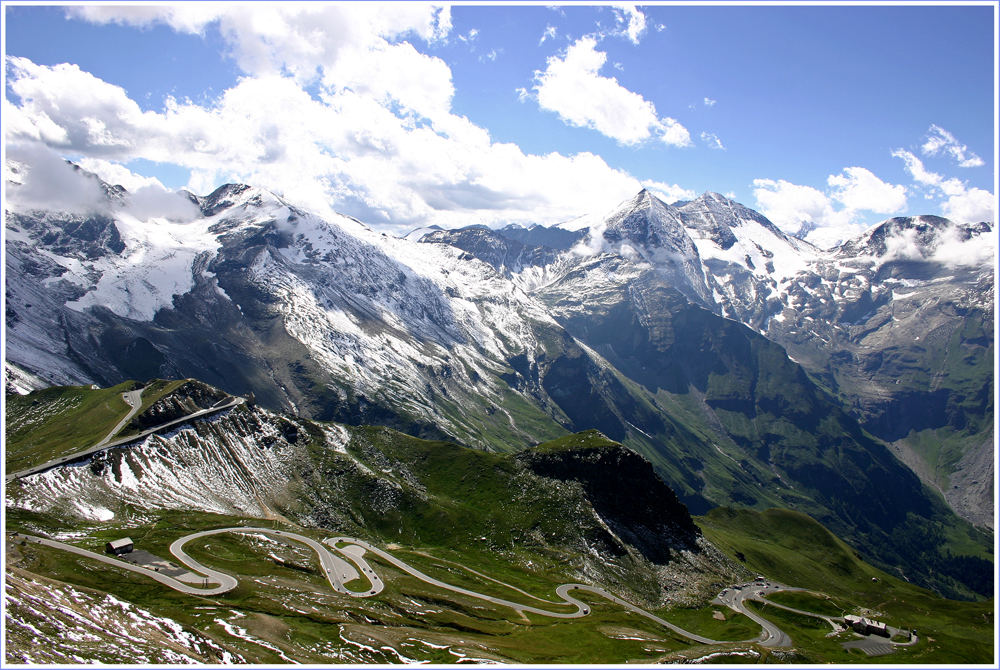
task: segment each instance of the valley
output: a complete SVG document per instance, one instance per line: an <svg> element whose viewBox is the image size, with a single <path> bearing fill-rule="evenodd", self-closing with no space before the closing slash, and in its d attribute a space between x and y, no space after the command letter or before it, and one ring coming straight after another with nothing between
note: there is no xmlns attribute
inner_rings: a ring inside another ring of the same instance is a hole
<svg viewBox="0 0 1000 670"><path fill-rule="evenodd" d="M385 429L359 429L276 415L248 403L236 404L190 379L182 384L149 383L152 394L170 388L145 410L163 419L165 406L193 410L192 397L222 407L214 417L193 412L162 432L127 442L108 441L86 458L8 481L6 528L9 662L70 662L82 652L107 663L144 657L151 662L201 661L350 663L499 661L504 662L673 662L711 658L781 662L863 662L875 658L906 663L985 658L989 645L974 643L991 624L989 604L946 601L862 563L849 548L805 515L775 510L766 513L717 511L693 521L645 466L596 431L567 436L509 457L411 438ZM883 617L893 626L922 629L914 640L891 638L888 656L871 657L847 645L864 637L828 626L829 601L844 612ZM92 647L94 616L109 617L109 611L159 624L129 632L128 645ZM807 593L816 599L791 601L822 624L818 627L774 613L783 594ZM39 618L37 595L44 591L69 603L104 602L83 612L64 604L56 616ZM133 540L135 557L109 557L102 548L123 535ZM32 641L44 629L64 640L40 655ZM184 483L187 469L213 476L198 487ZM218 447L235 439L254 450L243 454ZM49 408L62 409L64 393L47 393ZM200 471L192 458L197 451L203 460L225 458ZM104 426L122 423L112 414ZM542 497L524 500L536 488Z"/></svg>

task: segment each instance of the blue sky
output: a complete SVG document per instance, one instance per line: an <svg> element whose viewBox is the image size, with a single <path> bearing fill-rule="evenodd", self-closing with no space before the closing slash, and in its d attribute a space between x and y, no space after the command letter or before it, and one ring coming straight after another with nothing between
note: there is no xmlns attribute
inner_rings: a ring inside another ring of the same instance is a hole
<svg viewBox="0 0 1000 670"><path fill-rule="evenodd" d="M130 188L187 188L202 194L229 180L264 186L317 211L338 210L395 230L437 224L554 222L609 208L646 185L670 201L716 190L760 210L785 229L825 246L892 215L932 213L959 219L995 219L994 6L513 6L437 7L430 5L209 5L78 7L6 6L5 144L10 157L38 143Z"/></svg>

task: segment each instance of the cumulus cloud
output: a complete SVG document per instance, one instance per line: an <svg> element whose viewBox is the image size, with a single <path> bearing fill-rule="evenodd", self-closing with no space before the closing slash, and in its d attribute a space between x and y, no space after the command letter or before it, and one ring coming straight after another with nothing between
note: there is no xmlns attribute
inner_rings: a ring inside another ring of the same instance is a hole
<svg viewBox="0 0 1000 670"><path fill-rule="evenodd" d="M153 218L163 218L177 222L184 222L194 220L201 215L199 208L183 194L166 189L160 185L154 184L148 184L140 187L126 196L124 210L141 220L147 220Z"/></svg>
<svg viewBox="0 0 1000 670"><path fill-rule="evenodd" d="M993 193L980 188L969 188L960 194L949 196L947 201L943 204L942 211L947 218L962 222L975 222L986 221L995 223L997 219L996 213L997 201Z"/></svg>
<svg viewBox="0 0 1000 670"><path fill-rule="evenodd" d="M978 167L984 165L984 161L976 154L970 151L967 146L961 143L949 132L933 123L929 129L927 138L921 148L922 153L926 156L936 156L943 153L952 157L960 167Z"/></svg>
<svg viewBox="0 0 1000 670"><path fill-rule="evenodd" d="M810 186L800 185L783 180L755 179L753 183L758 209L786 233L800 237L821 248L830 248L866 230L866 213L885 215L902 213L907 209L906 187L884 182L867 169L859 167L846 167L840 174L828 176L829 193Z"/></svg>
<svg viewBox="0 0 1000 670"><path fill-rule="evenodd" d="M714 99L710 99L712 98L704 97L703 102L704 106L711 107L716 106L714 105L718 102Z"/></svg>
<svg viewBox="0 0 1000 670"><path fill-rule="evenodd" d="M650 191L660 199L667 203L671 203L683 200L692 200L697 196L696 192L690 189L684 188L676 184L669 184L662 182L646 180L641 185Z"/></svg>
<svg viewBox="0 0 1000 670"><path fill-rule="evenodd" d="M230 47L231 54L242 71L255 75L289 74L302 82L314 81L321 70L338 63L342 56L381 42L407 36L415 36L428 42L444 39L451 30L450 7L419 3L343 3L257 3L252 8L236 3L177 3L168 5L84 5L71 7L67 10L70 15L96 23L114 23L145 27L155 24L166 24L178 32L202 34L210 24L216 24Z"/></svg>
<svg viewBox="0 0 1000 670"><path fill-rule="evenodd" d="M983 221L996 222L996 198L993 193L976 187L970 187L964 182L956 178L947 178L926 168L921 160L909 150L897 149L891 154L903 161L905 168L916 182L927 189L927 194L934 198L944 198L941 207L943 216L962 223Z"/></svg>
<svg viewBox="0 0 1000 670"><path fill-rule="evenodd" d="M166 189L157 179L136 175L123 166L99 159L84 158L75 166L41 143L28 142L8 145L7 156L17 171L13 182L5 185L8 205L15 211L45 209L84 215L99 214L113 214L121 210L143 220L156 217L177 221L189 221L201 215L199 209L186 195ZM98 178L110 185L122 185L128 192L122 200L109 198Z"/></svg>
<svg viewBox="0 0 1000 670"><path fill-rule="evenodd" d="M226 5L80 6L67 10L89 20L143 26L164 23L178 31L196 33L216 24L237 63L247 75L207 104L166 99L161 109L145 111L120 88L72 65L44 66L22 58L7 59L8 87L13 102L4 101L4 130L7 142L41 141L63 155L82 156L95 171L133 188L133 207L164 205L158 199L168 194L158 183L144 183L121 166L137 158L185 167L190 174L187 190L203 195L224 182L246 182L266 188L324 216L336 210L397 230L430 223L446 226L517 221L552 223L580 213L605 210L641 189L641 181L590 153L531 155L512 144L494 142L486 130L451 111L454 88L449 67L440 59L419 52L412 39L438 40L451 29L448 11L409 3L390 6L359 3L334 5L275 5L249 8ZM672 119L658 119L651 105L644 132L674 145L691 143L685 128ZM681 186L661 184L661 193L688 195ZM586 51L604 61L591 42ZM634 93L635 108L647 103Z"/></svg>
<svg viewBox="0 0 1000 670"><path fill-rule="evenodd" d="M634 145L654 137L670 146L691 146L691 138L686 128L675 119L667 117L659 118L654 105L640 95L625 88L614 78L601 76L598 71L606 64L607 54L596 49L596 39L590 35L578 40L566 50L565 55L549 57L544 71L536 71L534 89L540 107L557 113L562 120L571 125L594 129L624 145Z"/></svg>
<svg viewBox="0 0 1000 670"><path fill-rule="evenodd" d="M137 174L120 164L98 158L84 157L77 162L83 169L94 174L107 183L113 185L120 185L128 191L133 192L143 187L154 186L165 189L162 183L155 177L147 177Z"/></svg>
<svg viewBox="0 0 1000 670"><path fill-rule="evenodd" d="M832 197L841 203L849 210L866 210L881 214L895 214L905 211L907 207L906 188L901 185L895 185L884 182L867 169L860 167L847 167L838 175L829 175L827 184L833 188Z"/></svg>
<svg viewBox="0 0 1000 670"><path fill-rule="evenodd" d="M922 235L915 228L908 228L896 231L885 238L885 252L879 259L880 264L895 260L929 260L953 267L967 267L992 266L997 246L997 229L993 227L986 231L974 229L955 223L942 229L936 228Z"/></svg>
<svg viewBox="0 0 1000 670"><path fill-rule="evenodd" d="M802 237L815 244L819 245L828 243L831 237L841 237L838 235L828 235L832 231L851 227L847 217L835 211L830 198L822 192L810 186L794 184L785 180L755 179L753 183L757 208L785 233ZM859 231L851 228L846 236Z"/></svg>
<svg viewBox="0 0 1000 670"><path fill-rule="evenodd" d="M311 95L292 76L245 77L207 106L169 100L162 112L142 112L124 91L72 66L40 66L20 58L13 63L9 84L21 101L13 106L22 122L4 127L9 141L45 135L59 151L95 160L125 163L135 158L181 165L192 171L188 189L202 195L225 181L240 181L266 187L309 209L328 215L333 207L373 224L403 227L435 223L445 226L512 221L556 222L573 213L605 209L642 188L638 180L590 153L531 155L512 144L493 142L485 130L449 111L449 78L440 71L441 93L420 107L434 122L417 124L413 113L385 99L386 80L374 80L360 90L335 85L321 86L318 96ZM436 62L414 55L415 67L428 67L433 74ZM396 58L411 53L402 48L389 50ZM395 92L406 101L409 93Z"/></svg>
<svg viewBox="0 0 1000 670"><path fill-rule="evenodd" d="M635 5L625 4L614 8L616 20L619 29L618 33L628 38L633 44L638 45L640 40L646 29L646 21L645 16Z"/></svg>
<svg viewBox="0 0 1000 670"><path fill-rule="evenodd" d="M998 245L998 231L994 225L989 232L974 236L966 236L958 226L953 226L942 232L931 256L932 260L954 267L963 266L969 266L976 267L993 265Z"/></svg>

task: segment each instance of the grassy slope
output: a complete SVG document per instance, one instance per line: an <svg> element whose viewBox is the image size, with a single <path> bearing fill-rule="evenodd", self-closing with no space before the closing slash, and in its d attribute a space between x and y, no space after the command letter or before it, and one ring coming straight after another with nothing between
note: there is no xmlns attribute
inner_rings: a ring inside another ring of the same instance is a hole
<svg viewBox="0 0 1000 670"><path fill-rule="evenodd" d="M308 553L284 556L295 568L276 565L268 558L273 546L258 547L238 536L217 536L191 546L192 555L242 578L237 591L203 603L213 609L192 609L192 600L132 574L96 569L85 560L37 547L24 548L18 567L116 595L230 643L248 657L264 663L280 662L282 657L257 645L226 639L213 619L234 609L247 615L231 622L303 661L335 662L339 657L316 649L333 634L366 641L381 640L416 658L447 662L439 650L413 642L414 638L446 643L468 655L490 658L490 654L527 663L648 660L687 649L688 643L596 599L593 618L569 622L533 617L523 621L510 611L444 593L381 565L389 589L377 599L345 603L325 591ZM381 428L352 429L351 457L335 453L313 439L311 457L320 494L350 508L352 522L322 530L281 525L320 539L334 532L357 534L383 544L390 540L410 545L402 557L448 581L516 600L508 588L463 571L458 562L542 597L552 597L556 584L569 581L580 557L570 540L581 521L579 491L573 486L542 487L519 471L510 456L472 450L448 443L420 440ZM862 562L848 546L804 515L793 512L717 509L699 521L706 535L732 557L741 552L748 568L786 583L824 591L848 608L868 608L890 623L919 629L924 642L884 659L893 662L984 662L990 660L991 604L951 602L893 578ZM72 542L99 551L105 541L128 534L144 549L164 557L172 539L195 530L247 523L242 519L182 511L130 512L108 523L71 526L73 520L8 509L6 529L49 534L69 529L85 531ZM716 639L744 639L751 626L740 616L719 622L707 606L660 613ZM795 640L812 660L862 661L824 638L825 630L809 621L787 621ZM400 485L395 500L380 499L386 490L371 487L372 475L350 475L343 465L354 457ZM537 448L551 453L571 448L598 448L609 443L601 434L590 432L560 438ZM362 661L385 662L399 660L380 652ZM334 638L334 649L355 648ZM273 521L251 520L252 525L275 525Z"/></svg>
<svg viewBox="0 0 1000 670"><path fill-rule="evenodd" d="M113 387L95 390L88 386L53 387L22 396L8 394L6 413L6 466L8 472L23 469L90 447L105 437L108 433L131 409L120 396L124 392L134 389L138 384L131 380ZM137 417L189 380L156 380L149 381L143 388L142 401ZM125 427L119 435L123 436L139 431Z"/></svg>
<svg viewBox="0 0 1000 670"><path fill-rule="evenodd" d="M731 556L744 558L746 567L785 584L816 590L827 594L847 609L866 608L893 626L917 629L923 640L918 645L880 659L886 663L923 663L988 662L992 659L993 601L973 603L943 599L931 592L895 578L863 562L849 546L806 515L791 511L774 509L761 512L751 510L719 508L695 520L710 540ZM821 641L830 628L816 627L810 622L799 622L790 633L795 641L818 659L840 660L835 649Z"/></svg>
<svg viewBox="0 0 1000 670"><path fill-rule="evenodd" d="M121 393L133 389L136 383L129 381L107 389L94 390L87 386L52 387L23 396L6 395L6 468L8 472L24 469L86 448L101 440L130 409L121 397Z"/></svg>
<svg viewBox="0 0 1000 670"><path fill-rule="evenodd" d="M366 641L377 638L415 659L454 663L456 656L416 642L424 639L473 657L510 659L528 663L653 661L661 653L687 648L690 643L599 598L592 598L593 616L566 622L538 616L522 618L510 609L453 594L422 583L369 556L386 583L386 590L375 599L345 599L330 592L310 551L227 534L206 538L184 547L194 558L240 578L238 589L214 598L196 598L179 594L141 577L51 549L34 545L13 547L18 567L133 602L233 647L251 661L270 664L286 661L265 647L226 636L215 620L223 618L299 661L318 663L344 661L392 663L399 659ZM404 550L396 552L405 560L448 582L522 602L537 602L504 586L480 578L439 557L443 553L542 597L554 598L554 587L566 579L557 563L538 570L544 558L525 553L533 568L520 561L479 561L478 552L456 548L451 551L436 550L433 558ZM142 522L124 521L78 528L84 532L71 543L100 552L106 540L128 534L142 549L167 558L169 543L180 535L210 528L247 524L247 520L202 513L164 511L157 519ZM59 529L59 520L28 512L8 511L8 530L49 533ZM375 655L337 658L337 649L356 652L357 648L338 639L338 633L374 647ZM286 528L321 540L331 532L253 519L252 525ZM271 555L279 555L292 568L275 563ZM323 654L319 646L334 650Z"/></svg>

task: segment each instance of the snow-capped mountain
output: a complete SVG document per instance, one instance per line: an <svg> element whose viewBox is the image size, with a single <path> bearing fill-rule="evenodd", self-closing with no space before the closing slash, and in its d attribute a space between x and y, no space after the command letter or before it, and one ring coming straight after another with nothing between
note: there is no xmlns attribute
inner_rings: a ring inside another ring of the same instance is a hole
<svg viewBox="0 0 1000 670"><path fill-rule="evenodd" d="M538 301L513 288L489 266L450 246L430 247L384 236L345 216L326 222L260 189L228 184L206 198L195 198L196 216L182 223L153 218L142 222L122 211L85 218L49 212L12 213L7 220L9 280L7 298L8 362L56 383L106 382L126 376L198 375L235 391L255 391L272 405L321 417L351 415L371 421L404 416L418 433L423 425L466 438L484 430L448 406L471 394L497 404L502 417L507 386L497 378L510 370L504 359L520 356L531 362L544 351L539 333L558 327Z"/></svg>
<svg viewBox="0 0 1000 670"><path fill-rule="evenodd" d="M841 382L822 368L830 362L845 380L864 374L877 381L882 365L840 366L839 349L823 349L802 334L808 309L859 310L886 290L874 278L890 266L857 265L785 236L761 216L713 193L672 207L643 192L584 230L524 228L431 231L418 241L390 237L346 216L319 217L260 188L229 184L204 197L181 194L163 217L136 209L123 189L104 188L105 198L86 214L17 208L7 213L7 362L21 385L34 375L51 383L114 383L127 379L195 377L233 393L254 393L260 405L314 419L389 425L419 436L452 438L480 448L513 451L572 430L595 428L644 455L695 513L726 503L791 506L808 512L889 566L887 534L908 521L904 509L933 525L946 512L884 445L865 434L836 397L814 380ZM868 283L848 301L837 287L850 280ZM849 399L861 394L846 382L828 386ZM966 358L957 360L955 379L978 381L982 375L961 375ZM761 330L784 346L814 374L813 379ZM839 316L827 326L833 332L852 332ZM964 404L958 409L982 421L984 411ZM984 346L966 338L958 346Z"/></svg>
<svg viewBox="0 0 1000 670"><path fill-rule="evenodd" d="M613 314L619 305L633 304L638 324L656 321L637 298L650 285L670 286L696 305L742 323L785 347L793 358L843 398L869 430L893 444L897 454L968 517L984 524L992 523L992 475L984 476L981 468L992 445L992 342L995 230L991 223L959 224L932 216L891 219L827 252L782 232L762 215L716 193L707 193L694 200L667 205L644 190L605 216L573 221L569 226L582 238L570 251L542 256L537 249L521 249L521 256L545 259L513 275L514 281L546 302L562 325L592 321L598 314ZM466 245L460 229L421 238L425 242L448 242L492 263L491 249L506 245L507 231L482 231L475 247ZM913 444L942 429L958 453L938 463L924 463ZM613 353L571 326L573 334L614 361Z"/></svg>

